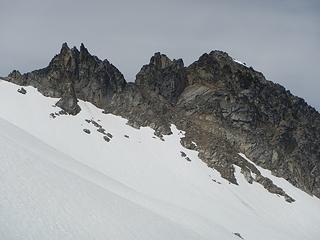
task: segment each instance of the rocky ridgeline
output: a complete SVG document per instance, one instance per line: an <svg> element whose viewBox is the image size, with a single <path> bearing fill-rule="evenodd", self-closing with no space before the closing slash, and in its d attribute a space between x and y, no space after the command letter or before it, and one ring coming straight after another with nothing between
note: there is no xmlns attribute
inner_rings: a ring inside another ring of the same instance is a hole
<svg viewBox="0 0 320 240"><path fill-rule="evenodd" d="M78 98L91 102L100 107L104 106L106 101L109 101L116 92L121 92L126 84L125 79L118 69L111 64L106 60L102 61L95 56L92 56L82 43L79 50L75 47L71 49L64 43L59 54L52 59L48 67L21 75L19 71L14 71L8 75L8 79L13 82L20 85L30 85L36 87L43 95L51 97L59 97L61 98L57 105L67 112L74 115L81 111L77 103Z"/></svg>
<svg viewBox="0 0 320 240"><path fill-rule="evenodd" d="M64 43L61 50L51 61L48 67L25 74L14 71L4 79L23 86L30 85L36 87L44 96L59 97L58 106L68 113L75 115L81 110L77 103L78 99L89 101L106 112L120 115L128 119L128 123L134 127L149 126L153 128L158 136L171 133L170 125L174 124L187 133L181 141L185 147L199 151L199 157L209 166L219 171L221 175L232 183L237 184L234 174L234 165L241 167L241 171L249 183L256 182L261 184L270 192L284 196L288 202L295 201L268 178L263 177L256 167L237 154L240 152L245 153L253 162L272 171L274 175L285 178L294 185L309 193L320 197L320 114L302 99L294 96L283 87L265 79L263 74L236 62L224 52L216 51L201 56L198 60L186 68L181 59L171 60L165 55L157 53L152 57L149 64L144 65L136 77L135 83L127 83L118 69L106 60L102 61L89 53L82 43L79 51L75 47L71 49Z"/></svg>

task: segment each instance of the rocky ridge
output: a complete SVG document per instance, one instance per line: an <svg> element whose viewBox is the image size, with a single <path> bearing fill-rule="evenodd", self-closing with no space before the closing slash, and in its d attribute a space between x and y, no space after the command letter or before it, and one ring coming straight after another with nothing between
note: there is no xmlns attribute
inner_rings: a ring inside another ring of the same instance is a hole
<svg viewBox="0 0 320 240"><path fill-rule="evenodd" d="M271 170L274 175L284 178L307 193L320 197L320 114L302 99L294 96L283 87L265 79L262 73L256 71L252 68L235 62L226 52L214 51L202 55L199 60L186 67L181 59L171 60L165 54L156 53L137 75L135 83L127 83L119 70L106 60L101 60L94 56L81 44L80 51L75 47L70 49L66 43L62 45L60 53L54 57L46 68L23 74L15 70L4 79L22 86L30 85L36 87L45 96L61 98L56 104L69 114L75 115L81 110L77 103L78 99L88 101L110 113L120 115L128 119L128 123L134 127L149 126L153 128L158 136L171 133L170 125L174 124L187 133L181 141L185 147L197 150L201 159L209 166L219 171L221 175L232 183L237 184L234 174L234 164L239 167L249 183L258 182L270 192L284 196L288 202L295 201L268 178L263 177L257 168L237 153L242 152L258 165Z"/></svg>

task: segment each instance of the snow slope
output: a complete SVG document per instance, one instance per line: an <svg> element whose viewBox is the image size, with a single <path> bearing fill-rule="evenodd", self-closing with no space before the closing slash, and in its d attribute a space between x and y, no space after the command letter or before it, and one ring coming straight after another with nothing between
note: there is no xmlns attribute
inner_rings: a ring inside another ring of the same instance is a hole
<svg viewBox="0 0 320 240"><path fill-rule="evenodd" d="M19 86L0 80L0 160L2 168L0 170L0 239L170 239L241 239L233 233L240 233L244 239L316 239L320 238L320 200L303 192L284 180L273 176L267 170L259 169L263 175L267 176L297 201L289 205L283 198L267 192L260 184L248 184L236 166L238 186L229 183L221 177L218 172L207 167L197 156L197 152L183 148L180 143L182 133L172 125L173 135L163 137L164 141L154 136L154 131L149 128L135 129L127 125L125 119L109 114L103 114L101 110L87 102L80 101L82 111L76 116L61 115L53 118L49 115L61 109L53 106L58 99L44 97L32 87L26 87L26 96L17 92ZM93 124L85 119L95 121L113 136L110 142L106 142ZM180 155L182 150L191 161ZM89 129L91 133L87 134L82 129Z"/></svg>
<svg viewBox="0 0 320 240"><path fill-rule="evenodd" d="M0 229L1 239L168 239L172 237L176 239L195 239L199 237L196 233L135 203L116 194L108 189L108 183L124 191L129 191L117 182L107 179L105 185L100 185L68 170L68 167L55 164L54 157L73 165L74 170L90 174L92 178L100 178L97 173L78 164L68 157L55 151L19 129L1 120L0 125L3 132L0 139L1 172L1 206Z"/></svg>

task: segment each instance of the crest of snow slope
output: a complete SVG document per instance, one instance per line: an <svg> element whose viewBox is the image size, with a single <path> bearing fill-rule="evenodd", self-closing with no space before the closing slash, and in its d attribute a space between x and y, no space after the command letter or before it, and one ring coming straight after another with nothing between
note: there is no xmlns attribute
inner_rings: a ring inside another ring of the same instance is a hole
<svg viewBox="0 0 320 240"><path fill-rule="evenodd" d="M197 152L185 149L180 145L181 132L172 125L173 135L165 136L163 141L155 137L151 128L135 129L127 125L125 119L109 114L102 114L102 110L89 103L80 101L82 111L76 116L62 115L52 119L49 114L60 110L53 106L58 99L44 97L32 87L26 87L27 95L16 93L19 86L0 80L0 117L22 129L35 137L28 136L23 138L6 131L13 128L1 123L0 136L6 135L16 146L9 145L5 152L10 152L7 157L1 155L1 160L7 168L2 169L0 187L0 234L19 234L28 236L32 239L41 239L40 233L47 234L46 239L86 239L90 238L103 239L111 235L115 239L142 239L146 236L151 239L240 239L232 233L238 232L245 239L316 239L320 236L320 201L294 187L284 180L274 177L267 171L262 173L267 176L297 201L289 205L283 198L269 193L260 185L247 183L236 166L236 170L239 186L230 184L215 171L207 167L197 156ZM93 124L84 119L94 120L113 136L110 142L106 142ZM19 223L23 226L16 233L12 227ZM191 161L182 157L180 151L185 152ZM82 129L89 129L92 134L86 134ZM11 220L10 225L6 224L6 219ZM12 205L5 205L7 200ZM11 154L10 147L15 150ZM14 181L15 177L22 181ZM6 141L1 139L6 147ZM29 156L25 161L24 155ZM5 215L1 213L5 208ZM15 154L21 157L14 158ZM38 204L43 207L36 208ZM24 152L20 153L20 147Z"/></svg>

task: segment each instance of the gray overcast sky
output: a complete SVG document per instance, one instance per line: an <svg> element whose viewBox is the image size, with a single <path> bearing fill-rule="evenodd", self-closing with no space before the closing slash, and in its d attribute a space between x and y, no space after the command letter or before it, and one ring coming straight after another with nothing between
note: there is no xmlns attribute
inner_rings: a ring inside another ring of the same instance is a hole
<svg viewBox="0 0 320 240"><path fill-rule="evenodd" d="M164 0L160 1L144 0L129 1L119 0L115 1L81 0L76 1L66 0L0 0L0 75L7 75L13 68L25 72L46 66L54 54L58 53L63 42L68 42L69 46L79 46L82 41L91 52L102 59L106 58L119 68L128 81L132 81L143 64L147 63L154 52L160 51L172 58L182 58L187 66L198 58L202 53L217 49L226 51L233 57L263 72L268 79L283 85L296 95L305 98L307 102L320 110L320 64L320 0L273 0L265 1L235 0L231 1L200 0L196 1L186 0Z"/></svg>

